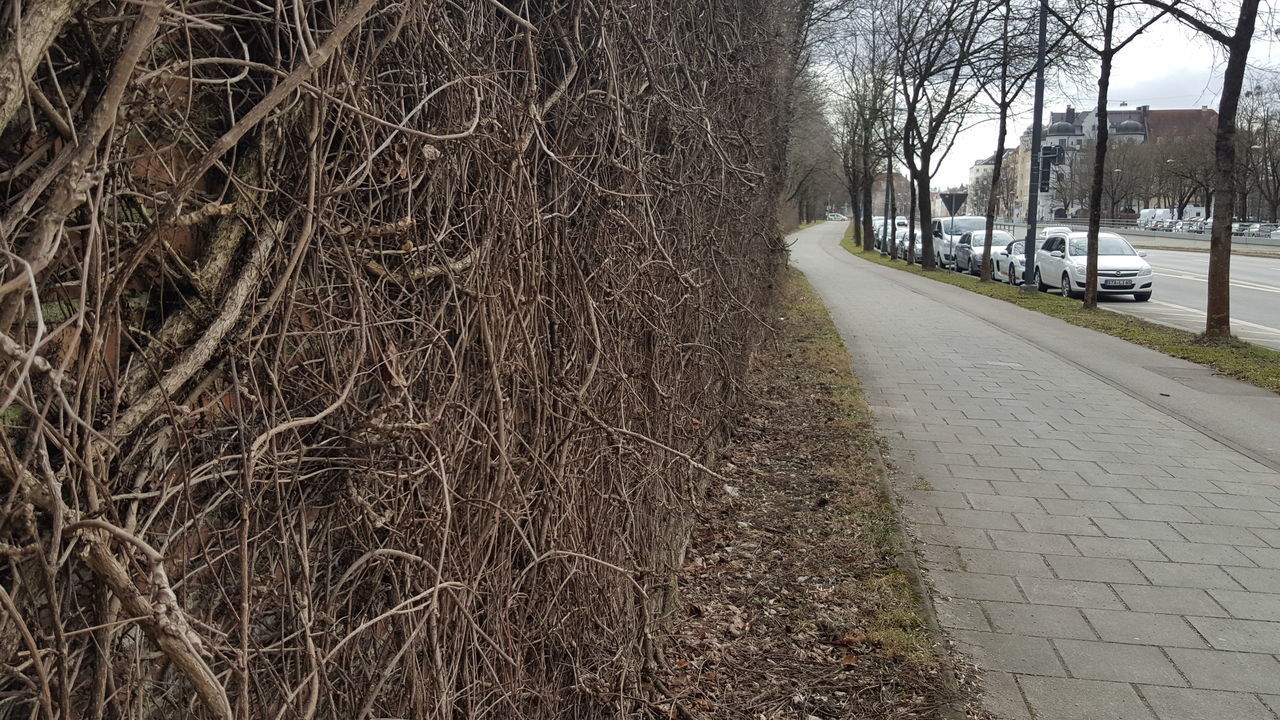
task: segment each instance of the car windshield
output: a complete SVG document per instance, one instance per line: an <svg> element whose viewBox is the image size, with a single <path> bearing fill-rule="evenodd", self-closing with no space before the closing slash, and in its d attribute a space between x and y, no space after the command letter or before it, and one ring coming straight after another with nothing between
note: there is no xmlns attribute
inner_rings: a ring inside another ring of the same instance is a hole
<svg viewBox="0 0 1280 720"><path fill-rule="evenodd" d="M956 218L942 221L943 231L950 235L954 235L972 231L985 229L985 218Z"/></svg>
<svg viewBox="0 0 1280 720"><path fill-rule="evenodd" d="M993 247L998 247L1006 245L1013 240L1013 236L1004 231L997 230L992 232L992 243ZM971 242L974 247L983 247L986 241L986 236L985 231L973 232Z"/></svg>
<svg viewBox="0 0 1280 720"><path fill-rule="evenodd" d="M1137 254L1133 248L1122 238L1115 236L1099 236L1099 256L1129 256ZM1087 254L1088 238L1079 238L1070 240L1070 254L1074 256L1082 256Z"/></svg>

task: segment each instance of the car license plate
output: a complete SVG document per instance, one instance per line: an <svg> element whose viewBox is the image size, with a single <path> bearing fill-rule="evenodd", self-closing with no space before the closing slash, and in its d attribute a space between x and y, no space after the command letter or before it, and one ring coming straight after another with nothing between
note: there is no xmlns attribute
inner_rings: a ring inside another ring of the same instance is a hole
<svg viewBox="0 0 1280 720"><path fill-rule="evenodd" d="M1116 288L1126 287L1131 287L1135 284L1133 280L1120 280L1103 280L1103 287Z"/></svg>

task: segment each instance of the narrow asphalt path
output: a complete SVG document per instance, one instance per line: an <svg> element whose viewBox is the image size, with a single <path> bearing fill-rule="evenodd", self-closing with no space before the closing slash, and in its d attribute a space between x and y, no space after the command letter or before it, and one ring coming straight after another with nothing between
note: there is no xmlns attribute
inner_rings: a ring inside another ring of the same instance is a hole
<svg viewBox="0 0 1280 720"><path fill-rule="evenodd" d="M792 260L820 293L845 341L881 431L889 441L905 518L918 540L940 621L985 672L988 707L999 717L1020 720L1183 720L1215 718L1277 720L1280 710L1280 397L1212 374L1208 370L964 290L862 261L838 248L845 223L825 223L793 235Z"/></svg>

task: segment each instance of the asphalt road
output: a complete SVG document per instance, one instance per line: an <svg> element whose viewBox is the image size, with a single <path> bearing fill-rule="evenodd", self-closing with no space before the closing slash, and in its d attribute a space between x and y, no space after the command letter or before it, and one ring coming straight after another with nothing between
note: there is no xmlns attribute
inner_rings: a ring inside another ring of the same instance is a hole
<svg viewBox="0 0 1280 720"><path fill-rule="evenodd" d="M1127 296L1106 300L1104 304L1109 309L1133 314L1154 321L1194 331L1203 331L1206 302L1208 253L1161 250L1148 250L1148 259L1156 275L1153 297L1148 303L1137 303ZM1231 301L1233 332L1244 340L1280 350L1280 259L1237 255L1232 258Z"/></svg>

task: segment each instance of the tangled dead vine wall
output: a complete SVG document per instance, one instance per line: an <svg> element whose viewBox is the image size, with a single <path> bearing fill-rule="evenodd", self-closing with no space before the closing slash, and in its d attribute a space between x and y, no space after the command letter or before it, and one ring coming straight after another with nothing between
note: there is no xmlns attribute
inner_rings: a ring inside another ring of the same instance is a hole
<svg viewBox="0 0 1280 720"><path fill-rule="evenodd" d="M4 473L0 529L0 717L125 718L607 717L646 713L644 680L682 521L699 481L695 468L733 413L738 380L758 335L780 257L775 214L797 9L784 0L524 0L295 2L49 0L3 4L0 71L0 234L5 252L0 298Z"/></svg>

